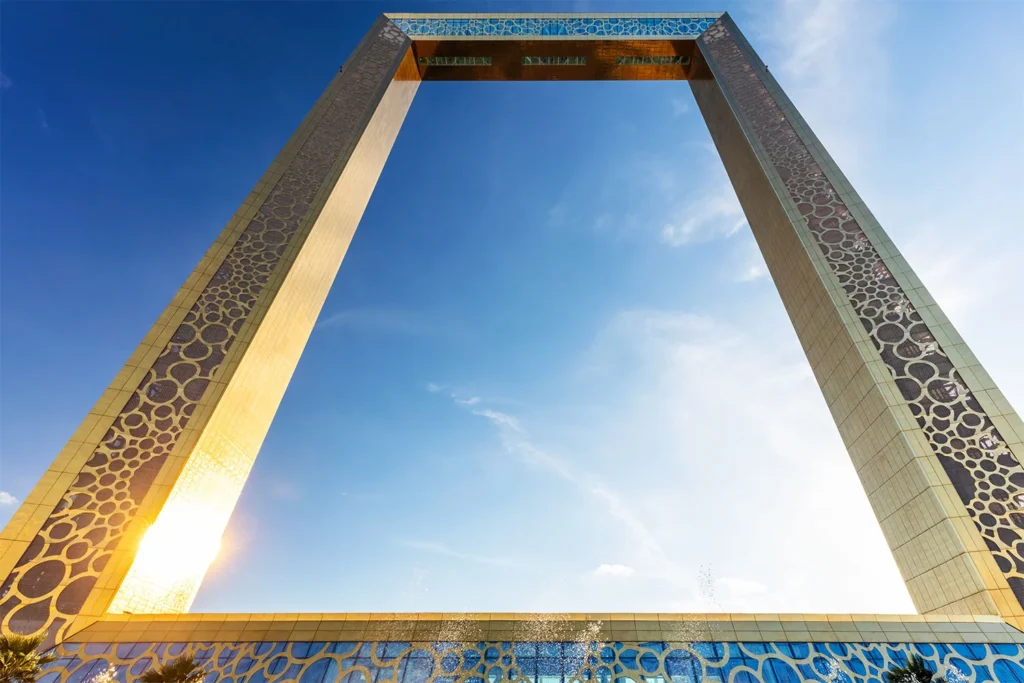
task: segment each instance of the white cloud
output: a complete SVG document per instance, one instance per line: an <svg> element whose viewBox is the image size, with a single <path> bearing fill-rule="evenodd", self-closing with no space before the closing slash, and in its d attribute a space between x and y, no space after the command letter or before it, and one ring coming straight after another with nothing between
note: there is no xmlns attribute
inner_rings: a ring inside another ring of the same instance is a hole
<svg viewBox="0 0 1024 683"><path fill-rule="evenodd" d="M753 6L760 19L755 26L766 43L761 55L817 135L848 174L862 164L871 152L877 151L877 137L871 134L881 120L885 109L891 64L891 43L887 35L896 15L893 5L888 2L863 3L850 0L785 0L777 4ZM778 65L771 63L775 57L781 61Z"/></svg>
<svg viewBox="0 0 1024 683"><path fill-rule="evenodd" d="M592 572L595 577L626 578L633 576L635 573L635 569L629 566L620 564L601 564Z"/></svg>
<svg viewBox="0 0 1024 683"><path fill-rule="evenodd" d="M536 603L544 610L814 612L914 612L913 607L781 304L773 298L765 311L729 304L711 316L687 311L638 308L617 313L596 334L564 392L540 409L495 410L495 400L432 382L426 387L494 426L506 455L543 473L593 506L577 512L599 531L571 554L593 552L561 577L549 566ZM1019 140L974 124L964 135L948 136L950 121L977 120L924 83L915 83L945 132L929 132L916 150L906 134L899 153L886 149L879 122L892 113L893 90L888 82L891 48L886 34L893 13L885 3L793 1L755 7L764 13L761 41L745 29L801 111L879 217L887 212L898 220L882 220L941 303L977 334L970 339L990 340L1005 373L1024 387L1024 368L1012 347L1024 334L1024 316L1012 316L1024 287L1024 270L1012 265L1012 256L1024 250L1015 203L1017 177L1013 164L1024 156ZM677 149L665 159L637 159L617 171L614 211L602 204L585 224L604 234L630 234L678 248L729 237L742 228L742 215L713 148L679 172ZM938 139L945 154L962 139L979 154L956 169L957 201L949 201L948 159L930 169L916 158ZM763 278L767 271L752 239L735 239L726 271L734 282ZM967 82L980 60L1011 84L1019 58L986 59L946 64L941 73L951 83ZM573 223L573 211L604 194L587 184L585 193L563 197L548 213L553 226ZM407 546L425 553L494 565L508 559L474 555L434 541L412 541ZM898 164L904 156L916 167L914 179ZM907 116L908 130L922 126L922 116ZM710 557L722 577L703 574ZM856 177L859 171L869 180L867 193ZM629 577L608 591L607 580ZM553 518L553 534L564 533Z"/></svg>
<svg viewBox="0 0 1024 683"><path fill-rule="evenodd" d="M702 192L701 196L688 202L676 212L676 216L662 226L660 234L661 241L673 247L678 247L732 236L746 225L746 220L731 184L724 178L722 182Z"/></svg>
<svg viewBox="0 0 1024 683"><path fill-rule="evenodd" d="M673 247L680 247L730 237L746 225L746 219L714 145L709 142L693 147L691 151L699 151L697 158L692 160L693 170L688 175L688 183L681 178L662 182L666 190L660 202L662 218L659 235L660 241Z"/></svg>
<svg viewBox="0 0 1024 683"><path fill-rule="evenodd" d="M548 225L561 228L576 225L588 225L593 232L606 238L655 240L673 247L683 247L731 237L746 225L745 217L713 144L708 140L697 144L671 145L652 151L630 153L625 158L609 159L597 177L588 177L587 187L570 187L548 211ZM687 100L674 99L679 114Z"/></svg>
<svg viewBox="0 0 1024 683"><path fill-rule="evenodd" d="M1021 307L1024 296L1024 270L1017 267L1013 256L1024 251L1024 237L1015 203L1005 199L1019 194L1020 160L1024 155L1024 137L1015 134L1017 107L1001 105L1014 90L1000 85L1022 83L1018 66L1024 58L1024 44L1016 38L1014 22L994 23L971 61L950 63L940 74L931 72L929 60L908 56L929 54L956 37L952 9L937 13L934 32L914 39L920 45L899 55L892 47L921 12L917 7L890 2L855 2L840 0L787 0L779 5L755 5L765 56L780 83L935 298L1014 405L1024 404L1024 370L1012 341L1024 335L1024 317L1006 314ZM968 133L949 135L949 121L972 121ZM908 95L893 86L894 77L914 79ZM980 62L988 65L982 77L974 67Z"/></svg>
<svg viewBox="0 0 1024 683"><path fill-rule="evenodd" d="M762 4L753 10L761 17L754 27L768 44L770 56L781 60L778 74L805 115L847 164L854 164L863 151L871 147L871 136L849 135L848 130L862 130L867 119L877 116L877 109L865 106L887 84L888 58L883 40L894 13L884 3L858 3L841 0L786 0L780 4ZM652 156L634 156L605 165L610 169L596 200L591 188L563 196L549 211L549 224L560 226L573 223L581 211L574 206L600 204L592 221L595 231L617 237L634 234L646 235L671 247L685 247L733 237L746 226L746 219L713 144L698 146L706 153L693 155L694 147L661 149ZM754 280L768 274L762 261L743 255L740 266L729 264L727 278L742 282ZM674 118L690 111L690 97L674 96L669 99ZM680 156L688 159L685 165L679 163Z"/></svg>
<svg viewBox="0 0 1024 683"><path fill-rule="evenodd" d="M13 505L17 504L18 500L13 495L6 491L0 491L0 505Z"/></svg>
<svg viewBox="0 0 1024 683"><path fill-rule="evenodd" d="M732 260L738 264L734 280L738 282L752 282L768 275L769 273L766 263L755 240L752 235L742 240L738 245Z"/></svg>
<svg viewBox="0 0 1024 683"><path fill-rule="evenodd" d="M8 90L13 84L10 78L1 72L0 73L0 91Z"/></svg>
<svg viewBox="0 0 1024 683"><path fill-rule="evenodd" d="M503 428L507 428L518 433L523 432L518 420L514 417L502 412L483 408L472 410L473 414L487 418L497 426Z"/></svg>
<svg viewBox="0 0 1024 683"><path fill-rule="evenodd" d="M832 151L850 165L859 160L862 151L870 147L870 136L850 134L850 130L863 130L866 120L876 115L877 110L865 105L885 86L888 69L888 52L882 43L893 12L883 3L858 3L845 0L785 0L780 4L762 4L753 9L761 18L755 27L769 43L768 52L782 60L781 68L773 70L787 88L787 92L821 137L828 140ZM659 236L662 242L676 248L731 237L746 226L745 217L713 145L706 145L708 156L698 166L698 176L706 179L681 196L690 197L667 211ZM739 267L730 278L742 282L758 279L768 273L760 257L744 253Z"/></svg>
<svg viewBox="0 0 1024 683"><path fill-rule="evenodd" d="M876 612L914 610L811 372L778 304L763 314L734 311L738 323L672 310L623 310L599 333L583 361L591 371L581 376L583 395L621 397L604 402L587 418L593 432L574 444L597 477L616 473L616 489L662 552L629 555L637 582L655 582L632 598L646 601L655 589L675 611L797 611ZM714 599L699 583L700 563L713 556L723 577L713 581ZM603 552L622 551L613 544Z"/></svg>
<svg viewBox="0 0 1024 683"><path fill-rule="evenodd" d="M738 280L741 282L749 282L760 278L766 275L768 271L766 267L757 265L749 266L739 274Z"/></svg>
<svg viewBox="0 0 1024 683"><path fill-rule="evenodd" d="M543 584L531 589L530 605L548 611L581 611L912 612L913 607L830 416L780 304L767 311L727 311L716 317L675 310L639 309L621 311L602 326L579 361L590 370L568 380L573 398L515 415L491 407L489 400L474 394L449 395L453 403L479 397L480 402L462 408L494 425L505 454L567 486L561 498L582 494L571 506L590 521L594 536L580 538L567 568L545 565ZM424 546L424 551L455 556L460 550ZM714 557L717 578L703 566ZM560 518L551 518L551 527L560 528Z"/></svg>
<svg viewBox="0 0 1024 683"><path fill-rule="evenodd" d="M605 509L609 515L623 524L631 533L631 541L637 545L639 551L653 557L664 558L664 550L655 535L641 519L639 515L627 504L621 494L605 486L599 485L593 485L588 488L590 493L605 503Z"/></svg>

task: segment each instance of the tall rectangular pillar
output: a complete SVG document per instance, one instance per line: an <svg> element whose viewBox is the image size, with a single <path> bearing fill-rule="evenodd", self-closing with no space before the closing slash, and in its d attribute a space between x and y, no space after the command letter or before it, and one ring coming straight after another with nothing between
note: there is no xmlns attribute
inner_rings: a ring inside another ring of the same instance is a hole
<svg viewBox="0 0 1024 683"><path fill-rule="evenodd" d="M108 611L137 613L182 612L190 606L335 276L419 84L408 38L383 15L369 32L226 228L0 536L0 626L6 631L29 634L43 631L58 639L76 616L99 616Z"/></svg>
<svg viewBox="0 0 1024 683"><path fill-rule="evenodd" d="M991 380L731 20L725 14L696 41L708 68L690 84L785 306L917 608L921 613L996 614L1024 628L1024 489L1024 425ZM800 425L794 424L791 436L800 439Z"/></svg>

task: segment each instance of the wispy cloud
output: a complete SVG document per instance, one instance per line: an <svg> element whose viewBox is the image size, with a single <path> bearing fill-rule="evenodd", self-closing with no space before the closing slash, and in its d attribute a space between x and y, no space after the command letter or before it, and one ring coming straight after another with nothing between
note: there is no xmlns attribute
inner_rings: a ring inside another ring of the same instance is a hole
<svg viewBox="0 0 1024 683"><path fill-rule="evenodd" d="M862 137L844 135L844 130L863 128L865 118L873 115L864 104L885 81L887 70L887 51L881 43L893 13L882 3L858 3L841 0L785 0L780 3L764 3L753 10L760 17L754 28L772 48L772 55L783 60L775 71L794 84L794 100L810 103L804 112L834 143L840 155L848 161L868 146ZM614 237L637 236L655 239L672 248L682 248L730 238L746 227L745 217L714 146L708 143L696 148L668 147L648 155L633 155L602 166L608 168L605 178L590 179L585 189L576 188L566 193L548 212L551 225L592 224L596 232ZM740 282L758 279L768 273L762 264L742 254L739 265L730 262L725 277ZM690 110L692 98L679 94L669 99L673 117L685 116ZM603 188L599 193L592 192L595 184Z"/></svg>
<svg viewBox="0 0 1024 683"><path fill-rule="evenodd" d="M689 201L678 211L676 215L662 226L660 234L661 241L673 247L679 247L708 241L718 238L726 238L735 234L746 225L746 220L730 184L725 182L711 188L700 198Z"/></svg>
<svg viewBox="0 0 1024 683"><path fill-rule="evenodd" d="M12 87L13 83L10 78L1 72L0 73L0 91L4 91Z"/></svg>
<svg viewBox="0 0 1024 683"><path fill-rule="evenodd" d="M597 335L583 362L580 390L589 395L618 396L589 418L592 432L583 441L596 468L614 468L619 474L616 486L619 500L628 501L631 516L645 521L644 527L655 539L666 562L649 562L640 554L630 556L637 580L657 580L665 600L680 611L725 610L779 611L912 609L905 590L811 373L780 308L765 314L744 312L742 324L676 310L636 309L619 312ZM757 561L756 573L751 572L753 558L798 558L802 542L770 532L793 524L807 528L817 541L814 556L821 562ZM697 581L699 564L713 553L725 576L712 582L720 606L710 605ZM843 586L836 587L836 559L842 558ZM723 534L735 533L744 540L738 544L722 543ZM852 539L858 550L854 557L847 549ZM631 529L630 538L643 537L643 531ZM872 600L864 599L868 585L873 587ZM843 528L838 537L827 528Z"/></svg>
<svg viewBox="0 0 1024 683"><path fill-rule="evenodd" d="M664 552L655 535L622 495L615 488L591 474L576 467L571 461L535 444L519 419L508 413L480 406L481 398L462 399L454 393L449 393L452 400L458 405L470 411L473 415L485 418L497 429L504 450L528 465L551 474L572 485L592 498L604 512L617 521L631 533L629 537L637 552L649 558L656 557L665 562Z"/></svg>
<svg viewBox="0 0 1024 683"><path fill-rule="evenodd" d="M494 557L459 551L443 543L420 540L400 540L401 544L409 548L423 552L475 563L496 566L513 566L519 564L515 559L504 557Z"/></svg>
<svg viewBox="0 0 1024 683"><path fill-rule="evenodd" d="M678 117L685 115L690 111L690 104L689 100L679 97L674 97L670 99L673 116Z"/></svg>
<svg viewBox="0 0 1024 683"><path fill-rule="evenodd" d="M590 175L585 186L570 186L548 212L549 226L560 228L579 226L590 227L594 233L613 240L630 239L656 240L671 247L685 247L731 237L746 225L745 217L714 146L708 140L699 144L689 142L649 151L624 153L624 158L611 160L601 167L608 169ZM677 97L671 100L675 116L683 116L689 108L688 99Z"/></svg>
<svg viewBox="0 0 1024 683"><path fill-rule="evenodd" d="M1017 194L1024 137L1006 133L1017 124L1008 107L986 105L1001 83L1020 83L1019 65L1024 57L1024 44L1016 38L1014 21L992 24L973 61L951 62L940 77L926 72L927 62L918 62L910 95L893 85L895 71L912 62L892 46L910 43L910 37L893 35L912 28L909 5L888 1L864 3L839 0L787 0L779 4L753 4L762 41L774 60L772 70L805 118L902 251L927 288L1017 406L1024 402L1024 367L1015 354L988 342L996 318L1004 339L1024 336L1024 317L1004 314L1024 299L1024 270L1015 266L1014 255L1024 250L1024 238L1015 204L1004 199ZM949 136L949 121L972 121L970 135ZM948 180L951 169L958 180L954 200L950 199ZM986 74L979 79L974 64L987 63ZM905 51L930 52L931 47L916 47ZM939 24L947 36L956 31ZM948 37L932 38L941 45Z"/></svg>
<svg viewBox="0 0 1024 683"><path fill-rule="evenodd" d="M517 418L502 412L484 408L471 410L473 414L478 416L485 417L501 429L508 429L517 434L523 434L524 432ZM456 403L460 405L474 405L479 402L479 399L471 402L462 402L456 399Z"/></svg>
<svg viewBox="0 0 1024 683"><path fill-rule="evenodd" d="M642 520L639 514L627 503L624 495L606 485L596 484L589 486L588 491L604 503L606 511L630 531L633 541L650 556L660 558L666 561L666 569L669 563L665 559L665 552L654 533Z"/></svg>
<svg viewBox="0 0 1024 683"><path fill-rule="evenodd" d="M891 47L886 34L897 14L891 2L860 3L849 0L784 0L777 4L754 6L757 19L756 28L767 43L768 51L781 59L779 66L769 65L815 131L846 170L856 169L876 147L879 137L871 134L884 112L891 58Z"/></svg>
<svg viewBox="0 0 1024 683"><path fill-rule="evenodd" d="M680 188L673 193L674 202L665 202L664 217L659 236L662 242L673 247L680 247L733 236L746 225L746 220L733 188L720 159L716 148L711 141L695 146L698 151L697 158L692 161L698 172L692 175L701 180L680 183Z"/></svg>
<svg viewBox="0 0 1024 683"><path fill-rule="evenodd" d="M18 501L13 495L6 491L0 491L0 505L7 505L14 506Z"/></svg>
<svg viewBox="0 0 1024 683"><path fill-rule="evenodd" d="M540 417L493 405L485 392L460 390L439 381L427 388L493 428L507 457L565 487L557 496L587 520L579 527L580 563L552 579L533 593L545 610L576 609L600 603L602 609L638 609L684 611L897 611L913 609L808 366L780 308L735 320L675 310L637 309L621 311L600 328L581 362L594 370L572 380L575 399L547 406ZM474 551L424 540L424 552L457 557ZM722 576L702 579L701 570L712 556ZM815 539L815 551L809 560L806 549L807 534ZM799 538L784 532L795 524L806 530Z"/></svg>

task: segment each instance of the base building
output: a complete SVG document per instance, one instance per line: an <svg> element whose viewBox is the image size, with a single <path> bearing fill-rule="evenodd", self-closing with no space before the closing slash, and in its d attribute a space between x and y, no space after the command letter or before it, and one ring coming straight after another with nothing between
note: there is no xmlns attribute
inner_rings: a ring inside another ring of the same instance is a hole
<svg viewBox="0 0 1024 683"><path fill-rule="evenodd" d="M889 666L917 653L950 680L1024 682L1024 425L727 14L384 15L378 19L0 536L0 625L5 633L45 633L60 656L43 680L85 682L113 665L124 683L180 653L194 653L209 673L207 680L374 683L631 681L878 680ZM189 608L417 89L424 80L687 79L917 609L919 615L456 614L193 615ZM178 543L188 561L166 562Z"/></svg>

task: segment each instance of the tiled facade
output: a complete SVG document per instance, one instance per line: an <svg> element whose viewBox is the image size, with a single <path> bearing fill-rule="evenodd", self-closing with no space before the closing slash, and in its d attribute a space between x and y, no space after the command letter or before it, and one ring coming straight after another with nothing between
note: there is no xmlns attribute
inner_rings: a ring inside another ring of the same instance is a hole
<svg viewBox="0 0 1024 683"><path fill-rule="evenodd" d="M301 683L500 683L571 683L575 682L688 683L717 680L723 683L869 682L883 681L883 672L915 653L954 683L995 681L1013 683L1024 681L1024 634L996 619L904 617L889 615L751 615L595 614L587 615L467 614L229 615L165 618L120 617L96 624L57 647L60 658L40 680L46 683L80 683L113 668L118 680L126 681L153 666L185 653L196 657L211 681L297 681Z"/></svg>
<svg viewBox="0 0 1024 683"><path fill-rule="evenodd" d="M56 638L76 614L104 615L109 609L137 612L184 611L191 602L206 566L167 585L158 585L137 561L145 559L139 544L144 533L169 522L178 541L189 544L212 533L214 547L225 526L409 106L418 83L392 79L408 53L410 40L383 17L332 83L240 211L96 408L4 531L3 576L0 621L4 629L27 634L46 629Z"/></svg>
<svg viewBox="0 0 1024 683"><path fill-rule="evenodd" d="M1023 681L1024 571L1024 426L726 14L631 15L393 15L378 20L0 537L0 628L21 633L47 632L63 657L46 680L82 682L113 663L125 683L157 660L188 650L229 681L445 681L612 681L878 680L881 671L913 651L969 680ZM491 78L513 68L518 79L573 72L596 78L621 78L613 68L666 69L669 77L687 78L861 480L921 616L675 615L176 615L190 605L422 78ZM183 539L200 562L169 575L149 548ZM586 41L592 58L561 53L544 41ZM516 40L528 51L514 61ZM431 50L416 56L416 40Z"/></svg>
<svg viewBox="0 0 1024 683"><path fill-rule="evenodd" d="M721 14L689 13L681 14L659 13L646 15L628 14L586 15L562 14L429 14L388 14L395 25L413 39L483 39L530 40L541 39L564 40L619 38L693 38L702 34Z"/></svg>
<svg viewBox="0 0 1024 683"><path fill-rule="evenodd" d="M1024 595L1024 517L1019 487L1024 484L1020 421L998 393L992 401L993 384L935 306L930 297L728 17L724 17L697 40L715 79L690 82L802 343L916 606L923 612L998 614L1020 625Z"/></svg>
<svg viewBox="0 0 1024 683"><path fill-rule="evenodd" d="M839 614L765 614L591 613L579 614L521 613L313 613L305 614L208 614L108 615L100 620L81 621L68 642L199 642L394 641L441 642L510 641L520 642L565 641L581 642L634 641L704 642L723 641L863 642L901 642L957 644L979 642L1024 644L1024 633L994 616Z"/></svg>

